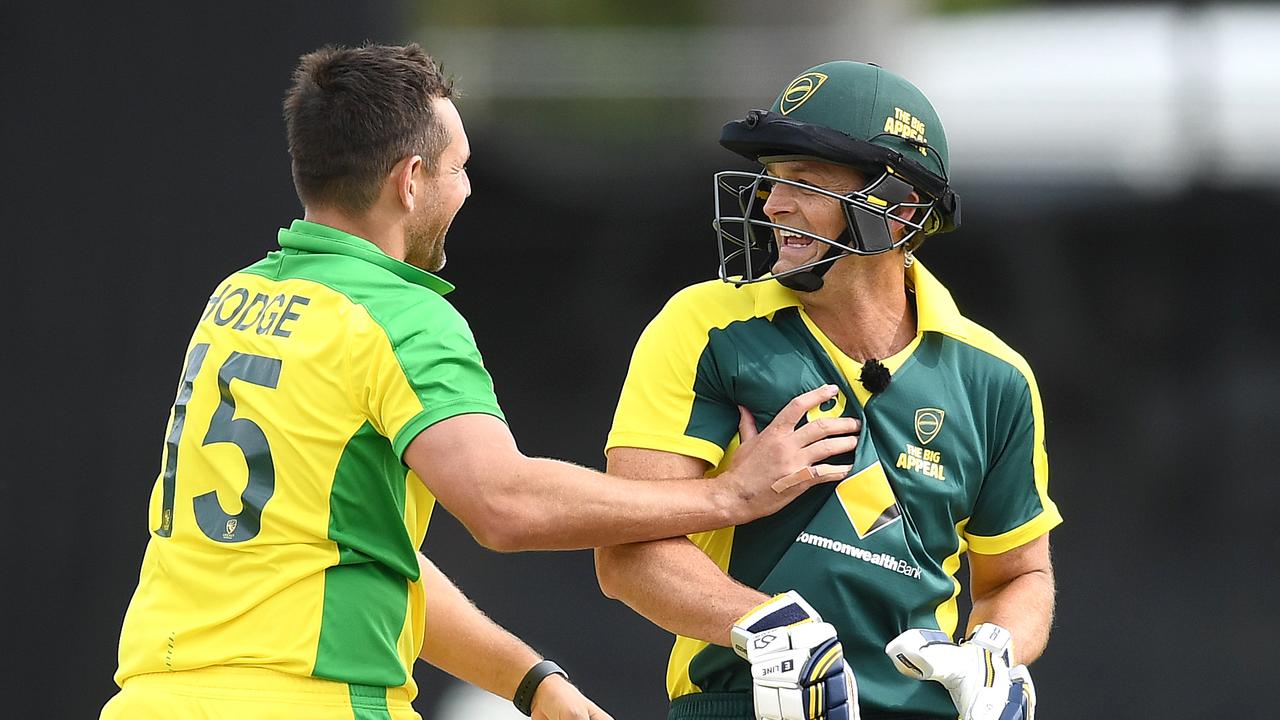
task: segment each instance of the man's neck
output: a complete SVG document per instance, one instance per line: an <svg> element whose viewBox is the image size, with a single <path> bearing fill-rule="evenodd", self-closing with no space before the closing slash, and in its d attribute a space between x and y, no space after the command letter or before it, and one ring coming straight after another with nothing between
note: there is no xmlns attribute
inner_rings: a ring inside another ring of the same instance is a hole
<svg viewBox="0 0 1280 720"><path fill-rule="evenodd" d="M800 294L807 314L829 339L854 360L884 359L908 346L916 334L916 319L913 305L906 296L905 276L900 253L887 253L879 256L845 258L837 261L824 278L824 287L816 292Z"/></svg>
<svg viewBox="0 0 1280 720"><path fill-rule="evenodd" d="M305 209L304 220L328 226L361 238L374 244L390 257L403 261L406 257L403 230L397 225L392 225L379 221L376 212L372 211L362 216L357 217L337 209L309 207Z"/></svg>

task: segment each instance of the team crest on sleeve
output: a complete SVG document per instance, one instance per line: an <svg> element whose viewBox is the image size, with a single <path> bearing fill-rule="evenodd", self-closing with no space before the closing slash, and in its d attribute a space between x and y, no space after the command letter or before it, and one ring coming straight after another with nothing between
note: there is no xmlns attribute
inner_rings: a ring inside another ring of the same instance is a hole
<svg viewBox="0 0 1280 720"><path fill-rule="evenodd" d="M829 78L826 74L818 72L808 72L794 79L784 91L780 99L780 110L783 115L787 115L805 103L825 82Z"/></svg>

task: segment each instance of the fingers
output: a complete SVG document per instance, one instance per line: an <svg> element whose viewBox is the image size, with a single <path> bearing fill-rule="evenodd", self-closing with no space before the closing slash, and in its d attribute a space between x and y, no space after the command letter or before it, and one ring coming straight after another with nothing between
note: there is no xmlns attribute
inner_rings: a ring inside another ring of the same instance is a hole
<svg viewBox="0 0 1280 720"><path fill-rule="evenodd" d="M589 713L589 720L613 720L612 716L593 704L592 703Z"/></svg>
<svg viewBox="0 0 1280 720"><path fill-rule="evenodd" d="M794 432L794 437L803 444L808 445L827 437L859 434L861 427L861 422L858 418L848 417L825 417L811 421Z"/></svg>
<svg viewBox="0 0 1280 720"><path fill-rule="evenodd" d="M823 439L811 444L804 449L804 461L811 464L819 462L833 457L852 452L858 443L858 436L840 436Z"/></svg>
<svg viewBox="0 0 1280 720"><path fill-rule="evenodd" d="M824 483L842 480L848 476L853 469L853 465L844 465L821 464L813 467L816 473L816 476L810 486Z"/></svg>
<svg viewBox="0 0 1280 720"><path fill-rule="evenodd" d="M740 441L744 443L759 434L754 417L746 407L739 405L738 407L740 416L739 421L739 433Z"/></svg>
<svg viewBox="0 0 1280 720"><path fill-rule="evenodd" d="M802 491L819 484L843 480L852 469L852 465L840 465L823 464L803 469L776 481L771 487L777 493L782 494L797 488Z"/></svg>
<svg viewBox="0 0 1280 720"><path fill-rule="evenodd" d="M818 388L811 390L796 397L780 410L768 427L780 427L787 431L791 431L805 414L811 409L818 406L836 396L838 389L835 385L823 385Z"/></svg>
<svg viewBox="0 0 1280 720"><path fill-rule="evenodd" d="M813 467L806 467L774 482L771 487L777 493L781 494L786 492L794 486L814 480L818 475Z"/></svg>

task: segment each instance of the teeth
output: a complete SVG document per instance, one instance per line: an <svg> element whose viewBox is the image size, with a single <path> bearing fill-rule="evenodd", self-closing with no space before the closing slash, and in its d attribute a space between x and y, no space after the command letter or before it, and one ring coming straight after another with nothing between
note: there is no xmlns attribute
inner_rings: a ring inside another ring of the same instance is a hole
<svg viewBox="0 0 1280 720"><path fill-rule="evenodd" d="M812 243L812 238L807 237L793 231L783 230L779 229L779 236L784 246L807 246Z"/></svg>

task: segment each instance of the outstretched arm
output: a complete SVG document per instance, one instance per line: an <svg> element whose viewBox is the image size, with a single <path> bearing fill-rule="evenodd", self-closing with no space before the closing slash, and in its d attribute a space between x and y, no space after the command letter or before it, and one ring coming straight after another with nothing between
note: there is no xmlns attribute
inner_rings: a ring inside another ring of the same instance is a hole
<svg viewBox="0 0 1280 720"><path fill-rule="evenodd" d="M426 630L420 659L460 679L509 700L514 697L517 687L527 671L543 658L516 637L493 622L471 603L435 565L419 553L419 560L426 599ZM537 720L611 720L610 716L585 697L561 675L550 675L539 685L533 698L533 717Z"/></svg>
<svg viewBox="0 0 1280 720"><path fill-rule="evenodd" d="M733 469L715 479L702 478L698 472L662 476L665 480L639 481L604 474L556 460L526 457L519 451L506 425L490 415L465 414L439 422L420 433L409 445L403 458L444 506L462 522L479 542L495 550L576 549L672 537L735 525L774 512L817 483L842 479L849 466L820 464L828 457L849 452L856 443L857 420L848 418L824 418L795 428L805 412L834 396L835 386L824 386L799 396L786 406L763 432L741 446Z"/></svg>

